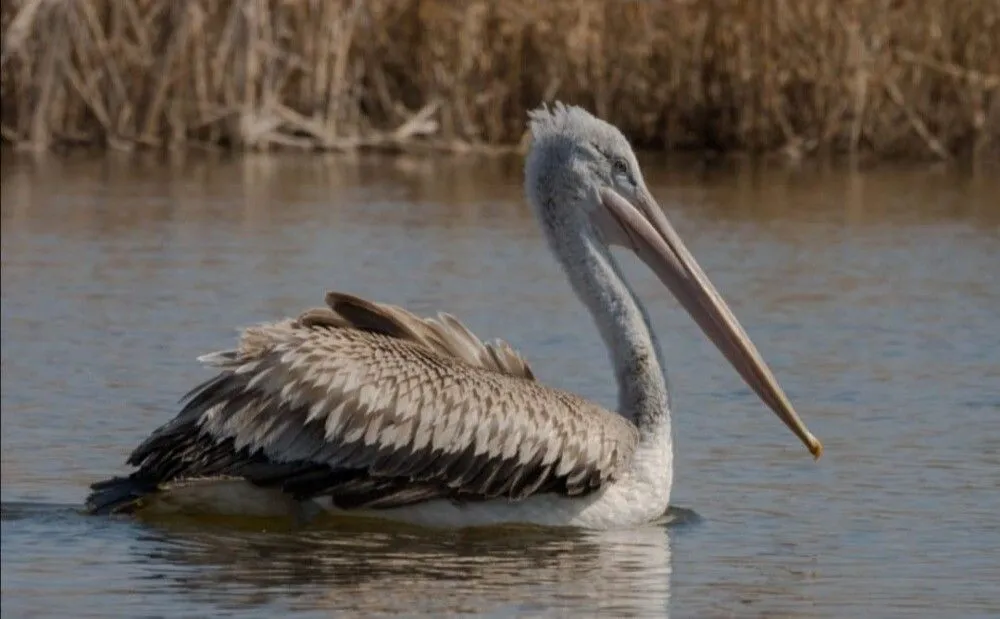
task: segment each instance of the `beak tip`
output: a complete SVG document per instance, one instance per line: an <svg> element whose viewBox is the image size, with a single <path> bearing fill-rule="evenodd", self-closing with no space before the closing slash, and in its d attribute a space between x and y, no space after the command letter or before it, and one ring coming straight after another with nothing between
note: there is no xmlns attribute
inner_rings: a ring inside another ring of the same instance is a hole
<svg viewBox="0 0 1000 619"><path fill-rule="evenodd" d="M807 444L807 447L814 458L814 460L819 460L823 454L824 449L822 444L819 440L812 436L809 436L810 439Z"/></svg>

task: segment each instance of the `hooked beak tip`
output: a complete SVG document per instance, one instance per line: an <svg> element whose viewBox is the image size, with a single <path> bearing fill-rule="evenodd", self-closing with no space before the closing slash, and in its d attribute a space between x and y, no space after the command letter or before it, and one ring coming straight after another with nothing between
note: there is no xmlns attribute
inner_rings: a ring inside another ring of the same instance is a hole
<svg viewBox="0 0 1000 619"><path fill-rule="evenodd" d="M817 439L813 436L810 435L810 439L807 445L807 447L814 458L814 460L818 460L822 457L824 450L823 444Z"/></svg>

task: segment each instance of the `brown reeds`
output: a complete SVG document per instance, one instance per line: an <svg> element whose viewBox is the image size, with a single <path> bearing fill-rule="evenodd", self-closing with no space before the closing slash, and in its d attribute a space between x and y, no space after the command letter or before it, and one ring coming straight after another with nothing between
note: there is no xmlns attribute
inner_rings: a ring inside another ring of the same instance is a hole
<svg viewBox="0 0 1000 619"><path fill-rule="evenodd" d="M818 153L869 153L884 157L994 155L1000 151L1000 0L333 0L6 0L0 9L3 30L0 117L4 142L42 150L58 144L166 147L192 145L261 148L280 146L309 149L408 148L467 149L517 145L523 137L526 109L555 98L582 104L618 124L642 147L717 151L782 152L794 157Z"/></svg>

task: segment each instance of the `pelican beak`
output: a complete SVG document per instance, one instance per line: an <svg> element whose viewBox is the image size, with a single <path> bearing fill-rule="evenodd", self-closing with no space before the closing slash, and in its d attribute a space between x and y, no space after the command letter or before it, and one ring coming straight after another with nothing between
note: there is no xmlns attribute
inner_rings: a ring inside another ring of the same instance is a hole
<svg viewBox="0 0 1000 619"><path fill-rule="evenodd" d="M613 241L628 246L653 270L705 333L730 362L746 382L802 442L817 459L822 455L823 445L806 427L754 345L728 306L683 243L655 200L644 187L638 188L632 202L611 188L600 189L600 200L606 211L597 220Z"/></svg>

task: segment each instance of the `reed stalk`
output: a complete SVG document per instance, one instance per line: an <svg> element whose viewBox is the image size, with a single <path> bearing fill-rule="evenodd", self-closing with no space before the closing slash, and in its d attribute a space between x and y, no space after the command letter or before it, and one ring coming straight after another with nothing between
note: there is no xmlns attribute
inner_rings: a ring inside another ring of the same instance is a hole
<svg viewBox="0 0 1000 619"><path fill-rule="evenodd" d="M642 148L714 152L784 153L791 157L848 153L890 158L940 158L996 156L1000 151L1000 0L294 0L6 0L0 7L3 34L0 82L0 125L3 141L36 151L64 145L99 145L117 149L189 147L263 149L278 147L317 150L492 150L523 144L526 109L553 98L580 104L619 125Z"/></svg>

